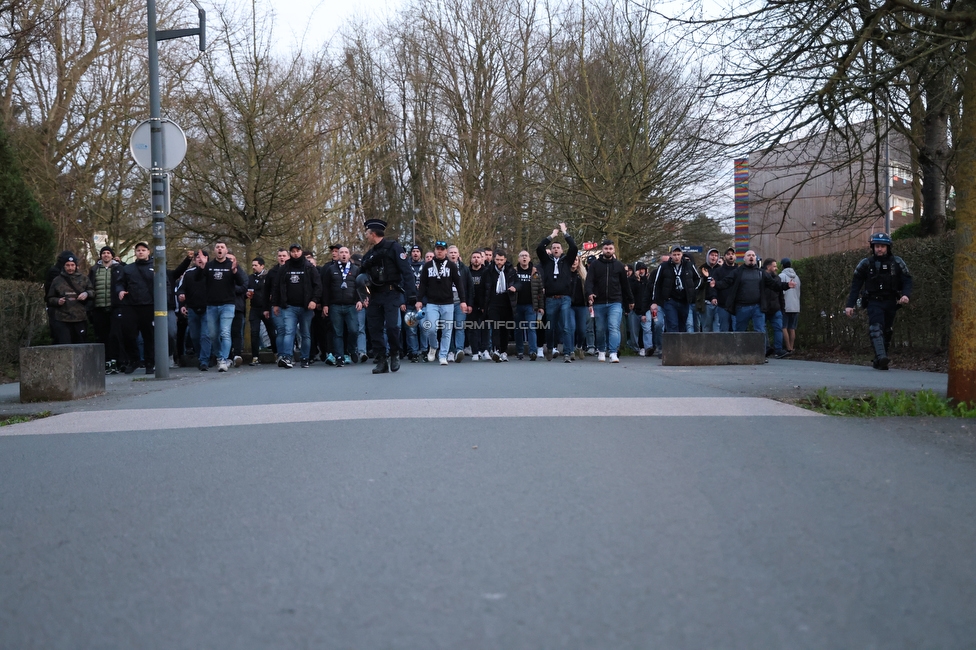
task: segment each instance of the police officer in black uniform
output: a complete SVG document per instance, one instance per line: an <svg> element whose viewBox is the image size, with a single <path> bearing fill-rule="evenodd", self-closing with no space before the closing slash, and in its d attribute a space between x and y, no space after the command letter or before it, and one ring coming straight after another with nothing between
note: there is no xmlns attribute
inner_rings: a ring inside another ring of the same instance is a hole
<svg viewBox="0 0 976 650"><path fill-rule="evenodd" d="M907 266L901 258L892 255L892 241L888 233L875 233L870 240L872 255L861 260L855 269L850 292L845 309L847 316L851 318L860 293L862 307L866 308L868 314L870 339L876 355L872 365L876 369L887 370L889 366L888 350L891 340L895 313L899 307L909 303L913 282Z"/></svg>
<svg viewBox="0 0 976 650"><path fill-rule="evenodd" d="M362 258L361 269L369 279L369 299L366 317L368 331L376 364L372 372L378 374L398 371L400 366L400 312L406 312L406 304L416 303L416 287L413 273L404 250L396 240L388 240L384 238L387 223L379 219L369 219L364 224L367 230L367 241L373 246ZM389 349L388 357L384 338L384 326Z"/></svg>

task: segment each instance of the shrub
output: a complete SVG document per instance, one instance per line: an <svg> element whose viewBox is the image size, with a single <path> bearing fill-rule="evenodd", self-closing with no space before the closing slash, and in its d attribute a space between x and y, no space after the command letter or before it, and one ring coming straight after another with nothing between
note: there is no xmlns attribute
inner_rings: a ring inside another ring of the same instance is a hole
<svg viewBox="0 0 976 650"><path fill-rule="evenodd" d="M42 284L0 279L0 368L7 368L19 364L19 348L49 342L49 337Z"/></svg>
<svg viewBox="0 0 976 650"><path fill-rule="evenodd" d="M850 251L796 260L794 266L801 280L801 310L797 332L798 344L806 347L825 345L847 349L860 349L868 346L866 313L861 309L851 320L843 314L855 267L868 253L866 248L862 251ZM894 246L894 253L904 259L913 277L914 285L910 304L898 311L892 345L929 349L944 349L948 346L951 311L951 286L954 247L953 234L940 237L904 240Z"/></svg>

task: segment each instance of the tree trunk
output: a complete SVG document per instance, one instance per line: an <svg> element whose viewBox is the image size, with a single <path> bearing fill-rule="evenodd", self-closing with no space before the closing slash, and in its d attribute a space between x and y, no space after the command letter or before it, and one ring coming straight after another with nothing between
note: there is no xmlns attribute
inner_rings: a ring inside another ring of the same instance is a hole
<svg viewBox="0 0 976 650"><path fill-rule="evenodd" d="M955 248L952 290L952 321L949 352L948 398L976 405L976 241L973 236L976 225L976 64L969 57L963 83L963 101L959 129L960 142L957 148L958 163L956 183L957 193ZM968 42L967 52L976 53L976 39Z"/></svg>
<svg viewBox="0 0 976 650"><path fill-rule="evenodd" d="M925 233L929 235L937 235L944 232L946 219L946 169L950 153L948 138L948 109L945 97L946 90L940 80L936 80L926 86L926 109L923 124L924 140L919 152L919 161L923 176L922 188L923 206L921 222Z"/></svg>

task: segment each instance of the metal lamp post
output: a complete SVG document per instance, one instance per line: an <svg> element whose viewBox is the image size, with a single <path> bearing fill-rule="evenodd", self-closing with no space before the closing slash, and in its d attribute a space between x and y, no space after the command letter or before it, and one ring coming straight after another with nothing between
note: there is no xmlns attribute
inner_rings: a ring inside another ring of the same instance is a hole
<svg viewBox="0 0 976 650"><path fill-rule="evenodd" d="M150 98L150 158L152 228L154 243L154 345L156 362L155 379L169 379L168 350L168 317L165 221L167 206L169 171L163 164L164 153L159 84L158 41L191 36L199 36L199 50L205 51L206 42L205 23L206 12L195 0L191 0L198 10L199 28L191 29L156 31L156 5L155 0L147 0Z"/></svg>

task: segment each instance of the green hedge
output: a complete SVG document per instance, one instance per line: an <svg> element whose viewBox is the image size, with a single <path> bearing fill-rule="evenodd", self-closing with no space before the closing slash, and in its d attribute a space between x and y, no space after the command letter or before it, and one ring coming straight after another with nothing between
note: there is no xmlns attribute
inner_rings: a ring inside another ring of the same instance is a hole
<svg viewBox="0 0 976 650"><path fill-rule="evenodd" d="M869 253L866 247L863 251L852 251L796 260L793 265L801 280L801 310L797 332L798 346L811 347L824 345L846 349L856 349L868 346L866 314L863 310L858 310L856 317L849 320L843 313L855 266ZM893 345L925 349L947 349L949 340L951 305L951 286L954 247L953 236L949 234L941 237L898 241L893 252L905 261L913 277L914 287L910 304L898 311L894 330Z"/></svg>
<svg viewBox="0 0 976 650"><path fill-rule="evenodd" d="M21 347L40 344L50 341L47 323L42 283L35 283L0 279L0 369L9 368L19 363L19 351Z"/></svg>

